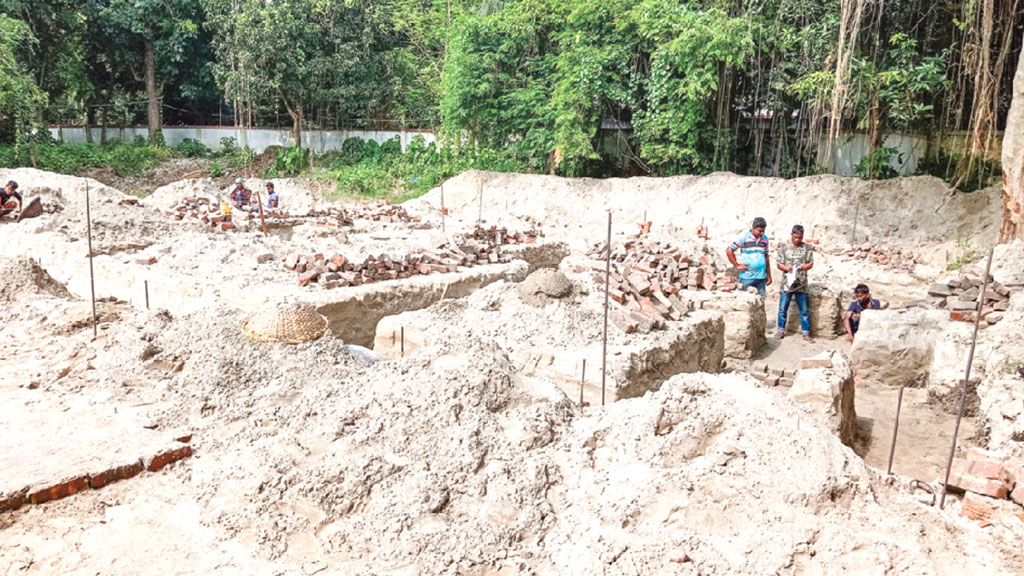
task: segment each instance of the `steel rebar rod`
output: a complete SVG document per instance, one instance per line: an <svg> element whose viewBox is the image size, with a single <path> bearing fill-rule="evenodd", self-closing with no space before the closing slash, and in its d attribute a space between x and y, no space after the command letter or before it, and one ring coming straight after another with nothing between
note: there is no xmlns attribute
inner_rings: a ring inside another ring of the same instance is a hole
<svg viewBox="0 0 1024 576"><path fill-rule="evenodd" d="M584 397L584 386L586 367L586 360L584 357L582 364L582 368L580 384L580 406L583 407Z"/></svg>
<svg viewBox="0 0 1024 576"><path fill-rule="evenodd" d="M989 275L994 254L994 247L990 250L982 283L982 288L978 298L978 303L975 314L973 334L958 406L956 422L943 482L939 505L940 510L944 508L944 503L948 488L948 482L956 448L959 429L963 413L973 360L976 347L979 326L989 280Z"/></svg>
<svg viewBox="0 0 1024 576"><path fill-rule="evenodd" d="M148 280L144 280L145 301L146 309L148 310L150 309L149 296L148 284Z"/></svg>
<svg viewBox="0 0 1024 576"><path fill-rule="evenodd" d="M96 305L95 287L94 282L93 253L91 233L91 219L90 200L89 185L86 181L86 204L87 228L88 250L90 277L90 281L92 308L92 314L94 334L94 338L98 335Z"/></svg>
<svg viewBox="0 0 1024 576"><path fill-rule="evenodd" d="M887 474L891 474L895 448L898 434L900 413L905 386L901 385L898 395L897 409L896 412L892 439L888 461Z"/></svg>
<svg viewBox="0 0 1024 576"><path fill-rule="evenodd" d="M602 406L606 405L605 404L606 374L607 370L607 346L609 303L610 273L611 245L612 217L611 209L608 213L608 223L606 249L606 280L605 291L602 359L601 396Z"/></svg>

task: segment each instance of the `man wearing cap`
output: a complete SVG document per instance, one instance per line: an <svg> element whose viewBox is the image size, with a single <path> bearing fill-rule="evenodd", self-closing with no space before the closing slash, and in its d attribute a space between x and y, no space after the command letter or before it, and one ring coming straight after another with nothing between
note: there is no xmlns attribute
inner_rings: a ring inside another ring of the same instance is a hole
<svg viewBox="0 0 1024 576"><path fill-rule="evenodd" d="M17 192L18 184L14 180L8 182L0 192L0 215L6 214L20 208L23 202L21 194Z"/></svg>
<svg viewBox="0 0 1024 576"><path fill-rule="evenodd" d="M807 277L807 271L813 267L813 246L803 243L804 229L802 225L795 225L791 232L791 242L779 246L777 253L777 268L786 274L781 288L777 324L776 339L782 339L785 335L785 330L790 302L795 298L799 310L801 329L805 340L811 340L811 329L809 311L809 299Z"/></svg>
<svg viewBox="0 0 1024 576"><path fill-rule="evenodd" d="M729 261L739 272L739 282L744 289L753 286L763 299L766 294L766 286L772 283L768 252L769 240L765 234L766 222L764 218L758 216L753 222L750 230L742 234L727 248L726 254ZM738 249L740 253L740 258L738 262L735 253Z"/></svg>
<svg viewBox="0 0 1024 576"><path fill-rule="evenodd" d="M231 193L231 200L235 207L244 211L252 211L251 200L252 192L244 186L244 182L242 178L237 178L235 181L235 188Z"/></svg>

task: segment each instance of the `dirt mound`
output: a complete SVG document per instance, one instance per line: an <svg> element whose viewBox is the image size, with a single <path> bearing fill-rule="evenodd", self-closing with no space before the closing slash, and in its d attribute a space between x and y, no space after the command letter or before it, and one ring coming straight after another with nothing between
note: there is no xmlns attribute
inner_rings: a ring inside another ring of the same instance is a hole
<svg viewBox="0 0 1024 576"><path fill-rule="evenodd" d="M482 202L483 219L494 222L509 217L542 223L545 229L565 228L564 233L578 235L581 242L591 244L603 238L609 208L612 212L614 232L637 232L636 224L646 219L653 222L652 232L693 239L700 224L708 227L710 241L729 242L748 228L755 215L768 220L768 236L774 239L786 238L793 224L804 224L809 239L821 240L821 247L831 249L865 241L884 242L905 247L941 245L955 255L957 237L968 238L980 245L990 245L999 233L1000 199L998 187L969 194L953 194L944 182L934 177L914 177L872 182L833 176L816 176L794 179L750 177L726 173L665 178L594 179L470 171L444 182L444 201L450 220L476 220ZM440 216L440 188L406 204L422 213ZM945 265L945 250L924 251L928 263Z"/></svg>
<svg viewBox="0 0 1024 576"><path fill-rule="evenodd" d="M554 269L545 268L534 271L519 285L518 292L523 301L533 306L541 307L554 300L568 296L572 291L572 284L564 274Z"/></svg>
<svg viewBox="0 0 1024 576"><path fill-rule="evenodd" d="M218 540L205 546L233 546L239 538L258 543L264 561L287 563L291 557L339 573L525 574L530 573L781 573L860 572L882 565L891 573L990 572L1008 564L970 524L925 508L878 482L861 460L776 391L736 375L688 375L670 378L659 391L585 414L558 391L519 380L502 349L487 339L448 340L414 357L366 366L333 337L293 346L246 342L239 330L242 314L218 310L177 318L149 318L103 356L166 366L161 428L188 425L198 457L186 463L202 524L215 528Z"/></svg>
<svg viewBox="0 0 1024 576"><path fill-rule="evenodd" d="M216 206L216 200L221 197L227 198L221 194L221 189L212 178L196 178L177 181L158 188L151 194L141 200L142 204L163 211L170 210L186 198L205 198L209 200Z"/></svg>
<svg viewBox="0 0 1024 576"><path fill-rule="evenodd" d="M30 295L43 295L60 298L69 298L70 294L64 285L52 278L36 261L26 257L0 257L0 301L11 302Z"/></svg>

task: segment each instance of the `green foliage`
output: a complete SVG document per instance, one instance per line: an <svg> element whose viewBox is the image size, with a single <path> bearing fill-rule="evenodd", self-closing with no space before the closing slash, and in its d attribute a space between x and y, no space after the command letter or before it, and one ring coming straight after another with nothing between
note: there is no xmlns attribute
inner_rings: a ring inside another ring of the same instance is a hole
<svg viewBox="0 0 1024 576"><path fill-rule="evenodd" d="M310 159L310 150L295 146L278 150L275 165L275 170L278 175L296 175L301 173L309 167Z"/></svg>
<svg viewBox="0 0 1024 576"><path fill-rule="evenodd" d="M947 255L947 271L955 271L976 260L979 256L979 250L970 239L964 238L957 236L956 245L954 252L951 256Z"/></svg>
<svg viewBox="0 0 1024 576"><path fill-rule="evenodd" d="M32 77L25 68L19 56L24 53L35 43L35 39L25 23L0 14L0 142L14 142L18 144L25 142L28 136L33 130L42 128L37 121L39 110L46 105L46 96L40 91Z"/></svg>
<svg viewBox="0 0 1024 576"><path fill-rule="evenodd" d="M322 167L316 177L337 182L335 197L352 196L387 198L398 201L418 196L441 184L445 180L465 171L473 169L506 172L521 172L526 168L508 152L484 148L469 148L439 147L433 143L426 145L422 136L416 136L404 152L387 143L379 148L373 140L360 144L354 141L346 141L341 152L333 152L323 155L316 163ZM354 160L357 150L362 152L359 160Z"/></svg>
<svg viewBox="0 0 1024 576"><path fill-rule="evenodd" d="M212 161L208 168L210 176L215 178L224 175L224 170L223 165L218 161Z"/></svg>
<svg viewBox="0 0 1024 576"><path fill-rule="evenodd" d="M899 174L892 164L894 160L898 160L900 155L896 148L882 146L862 157L855 169L855 174L858 178L878 180L896 178Z"/></svg>
<svg viewBox="0 0 1024 576"><path fill-rule="evenodd" d="M186 158L205 158L210 154L210 150L200 142L193 139L185 139L177 146L176 151L177 155Z"/></svg>
<svg viewBox="0 0 1024 576"><path fill-rule="evenodd" d="M67 143L47 145L17 146L0 146L0 168L13 168L30 166L33 154L39 169L68 174L76 174L91 168L113 168L119 175L126 176L137 175L155 167L162 161L170 157L170 151L164 148L134 144L116 140L104 145L84 143L73 144Z"/></svg>
<svg viewBox="0 0 1024 576"><path fill-rule="evenodd" d="M1000 184L1002 171L1000 162L992 159L981 157L973 157L968 163L964 180L957 188L962 192L968 193ZM917 174L933 175L949 183L952 179L960 156L953 156L945 148L940 148L935 154L924 157L918 161Z"/></svg>

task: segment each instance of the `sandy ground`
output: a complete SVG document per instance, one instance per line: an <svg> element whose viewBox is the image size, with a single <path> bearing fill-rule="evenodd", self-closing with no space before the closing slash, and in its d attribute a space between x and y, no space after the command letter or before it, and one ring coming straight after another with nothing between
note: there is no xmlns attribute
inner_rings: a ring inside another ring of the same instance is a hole
<svg viewBox="0 0 1024 576"><path fill-rule="evenodd" d="M549 380L526 377L512 365L509 343L593 331L596 321L573 325L581 305L574 298L551 302L549 311L503 322L516 332L493 336L494 325L462 333L459 322L486 322L486 314L445 316L453 329L404 358L371 363L333 335L293 346L248 341L238 329L247 315L230 301L256 289L302 297L293 276L254 261L267 248L373 250L375 241L397 248L430 240L431 215L422 228L400 225L361 228L347 238L281 237L260 241L257 234L214 234L172 221L145 206L122 206L118 190L97 188L95 241L105 254L103 271L137 271L136 254L150 250L166 261L149 270L212 281L221 291L195 297L206 306L148 310L122 302L102 301L99 337L94 340L81 285L54 280L82 263L78 235L82 221L79 180L24 172L25 181L49 182L64 210L4 230L12 250L42 258L47 274L0 274L0 338L18 361L0 367L0 435L26 445L59 443L61 434L19 429L17 422L44 422L54 414L118 413L124 426L93 427L113 442L129 428L192 433L193 456L160 470L57 501L0 513L0 574L707 574L1024 574L1024 522L1009 512L985 528L960 516L957 497L942 511L923 504L905 488L911 477L931 481L948 445L950 418L925 402L918 389L906 392L894 477L884 475L896 391L866 382L856 391L860 443L851 450L786 396L786 389L767 387L742 373L675 375L640 397L582 409ZM848 350L845 340L786 338L760 350L756 361L789 366L822 349ZM582 240L553 217L546 221L548 239ZM926 281L903 273L889 287ZM486 309L494 287L473 300ZM907 236L923 243L928 235L912 230ZM757 185L758 179L739 179L733 185ZM459 308L443 301L434 310Z"/></svg>

